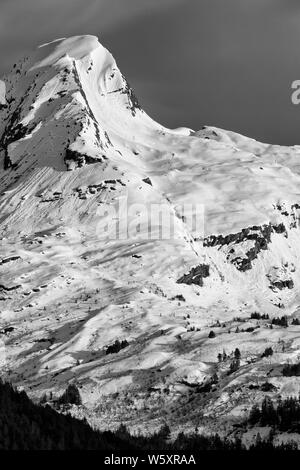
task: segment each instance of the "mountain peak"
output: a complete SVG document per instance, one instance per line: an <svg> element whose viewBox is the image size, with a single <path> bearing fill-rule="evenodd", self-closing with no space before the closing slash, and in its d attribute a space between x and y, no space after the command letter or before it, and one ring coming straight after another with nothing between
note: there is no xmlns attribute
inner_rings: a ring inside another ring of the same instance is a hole
<svg viewBox="0 0 300 470"><path fill-rule="evenodd" d="M79 36L75 36L67 38L60 38L39 46L37 52L37 63L31 69L53 65L63 58L68 57L74 60L82 60L88 56L96 50L98 50L98 54L103 55L107 55L108 51L100 44L97 37L92 35L83 35Z"/></svg>
<svg viewBox="0 0 300 470"><path fill-rule="evenodd" d="M114 146L111 141L116 137L128 141L128 124L137 113L143 114L132 91L110 52L101 45L96 36L87 35L58 39L39 46L33 54L14 65L11 73L0 84L0 154L4 159L4 169L12 168L23 177L24 173L24 166L34 168L40 165L54 168L58 170L74 169L88 162L100 162L119 151L122 146L121 142ZM136 123L131 123L131 134L137 133ZM147 122L152 120L144 115ZM141 128L145 128L145 124L141 123Z"/></svg>
<svg viewBox="0 0 300 470"><path fill-rule="evenodd" d="M111 54L92 36L77 36L44 44L30 57L13 66L12 72L0 84L0 264L1 339L6 338L7 376L11 382L26 384L36 396L51 389L56 393L72 379L80 385L84 404L98 412L103 423L103 409L114 420L117 412L120 423L130 415L134 421L141 415L140 403L146 403L142 415L155 421L164 399L169 411L175 402L184 410L190 409L190 392L193 388L199 400L194 408L200 410L199 420L215 409L233 410L232 416L236 416L237 399L219 401L222 392L227 398L229 387L236 389L237 378L242 400L249 396L249 388L242 389L254 375L266 379L265 344L274 346L275 366L288 357L296 359L299 349L299 331L294 325L279 336L277 326L289 316L299 316L300 280L299 257L300 235L300 149L267 145L225 130L204 126L198 133L186 128L170 130L153 121L141 108ZM241 348L243 356L237 375L226 366L236 348ZM216 356L224 350L227 354L220 363ZM203 400L203 390L209 390L207 405ZM128 390L137 401L128 402Z"/></svg>

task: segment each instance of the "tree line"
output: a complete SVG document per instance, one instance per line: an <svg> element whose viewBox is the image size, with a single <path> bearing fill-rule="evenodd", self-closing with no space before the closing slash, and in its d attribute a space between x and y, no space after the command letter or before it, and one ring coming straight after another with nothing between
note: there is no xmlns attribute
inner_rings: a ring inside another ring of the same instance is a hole
<svg viewBox="0 0 300 470"><path fill-rule="evenodd" d="M115 431L99 431L92 429L86 420L79 420L67 414L60 413L47 404L36 404L32 402L24 391L17 391L10 383L5 383L0 380L0 450L93 450L119 452L151 451L180 452L197 452L209 450L235 451L247 450L239 438L223 438L217 434L204 436L195 431L190 434L179 433L175 439L170 439L171 431L167 424L163 425L159 430L148 436L138 435L132 436L126 426L122 425ZM281 425L284 429L289 427L291 422L300 419L300 400L281 405ZM274 411L269 401L263 404L255 420L252 413L250 421L261 421L262 423L275 422ZM270 440L266 442L259 440L251 446L249 450L296 450L295 444L291 443L275 447ZM60 397L60 404L64 404L69 400L76 403L81 402L78 390L74 385Z"/></svg>

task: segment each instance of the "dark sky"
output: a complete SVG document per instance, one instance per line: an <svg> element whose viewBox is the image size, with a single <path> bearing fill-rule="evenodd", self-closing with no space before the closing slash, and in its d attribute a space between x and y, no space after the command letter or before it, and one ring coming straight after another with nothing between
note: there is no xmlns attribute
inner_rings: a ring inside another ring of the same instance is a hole
<svg viewBox="0 0 300 470"><path fill-rule="evenodd" d="M112 53L135 91L143 107L152 117L168 127L187 126L198 130L203 124L212 125L240 132L266 142L291 145L300 143L299 121L300 107L291 103L291 83L300 78L300 0L0 0L0 75L6 72L17 59L29 52L32 47L56 38L79 34L95 34Z"/></svg>

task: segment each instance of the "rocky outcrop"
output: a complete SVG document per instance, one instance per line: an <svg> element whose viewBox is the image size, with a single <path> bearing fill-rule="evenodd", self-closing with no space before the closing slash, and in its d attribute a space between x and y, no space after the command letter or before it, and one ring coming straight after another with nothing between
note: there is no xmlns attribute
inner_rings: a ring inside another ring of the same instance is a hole
<svg viewBox="0 0 300 470"><path fill-rule="evenodd" d="M19 285L8 287L2 284L0 284L0 290L9 291L17 290L18 289L22 287L23 286Z"/></svg>
<svg viewBox="0 0 300 470"><path fill-rule="evenodd" d="M144 178L143 180L141 180L147 184L151 185L152 187L152 182L150 178L148 177Z"/></svg>
<svg viewBox="0 0 300 470"><path fill-rule="evenodd" d="M68 170L71 171L76 168L80 168L87 164L92 164L101 161L100 159L94 158L89 155L82 153L78 151L67 148L66 151L64 160Z"/></svg>
<svg viewBox="0 0 300 470"><path fill-rule="evenodd" d="M0 265L4 264L21 259L20 256L15 255L17 256L12 256L4 258L0 261Z"/></svg>
<svg viewBox="0 0 300 470"><path fill-rule="evenodd" d="M131 112L133 116L135 116L137 112L137 110L142 111L142 109L135 94L134 93L126 78L122 75L123 80L125 84L125 86L123 90L122 89L122 93L126 94L128 99L128 103L127 107Z"/></svg>
<svg viewBox="0 0 300 470"><path fill-rule="evenodd" d="M209 265L203 264L199 265L199 266L192 268L190 272L189 273L184 275L179 279L177 281L178 284L187 284L189 285L194 284L199 286L203 286L203 279L208 277L210 273Z"/></svg>
<svg viewBox="0 0 300 470"><path fill-rule="evenodd" d="M17 103L15 98L11 98L11 99L5 107L11 108L13 102L15 106L15 110L11 112L10 117L7 121L4 131L0 139L0 150L3 149L4 151L4 170L14 166L13 162L12 162L8 152L8 146L12 143L17 141L23 138L27 135L31 133L35 126L33 123L30 128L24 125L20 122L20 118L23 106L25 99L29 96L33 89L34 85L30 85L25 92L21 99Z"/></svg>
<svg viewBox="0 0 300 470"><path fill-rule="evenodd" d="M288 235L284 224L282 223L275 225L270 223L265 225L248 227L236 233L227 235L226 236L220 235L216 236L212 235L204 239L204 247L223 247L227 245L232 245L226 258L240 271L246 271L252 269L252 263L258 256L260 252L267 249L270 242L272 233L276 233L283 234L286 238ZM243 258L239 256L234 257L235 249L235 245L238 245L246 241L253 241L253 246L245 254Z"/></svg>
<svg viewBox="0 0 300 470"><path fill-rule="evenodd" d="M294 283L292 279L288 279L286 280L280 280L272 282L270 289L275 288L276 288L280 290L287 288L289 289L293 289L294 287Z"/></svg>

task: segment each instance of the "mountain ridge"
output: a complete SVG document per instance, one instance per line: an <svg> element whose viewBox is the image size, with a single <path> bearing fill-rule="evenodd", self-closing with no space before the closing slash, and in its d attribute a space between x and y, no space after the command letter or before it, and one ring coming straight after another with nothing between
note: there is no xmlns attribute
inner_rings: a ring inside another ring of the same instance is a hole
<svg viewBox="0 0 300 470"><path fill-rule="evenodd" d="M168 129L153 121L143 110L111 54L92 36L78 36L45 44L29 59L21 60L3 80L0 116L0 224L1 236L0 265L0 320L7 332L2 335L6 352L5 376L17 384L24 384L34 398L48 391L61 392L69 380L80 383L84 402L93 413L105 409L107 423L118 423L123 415L136 426L141 420L136 411L145 404L144 420L158 422L161 418L159 407L163 406L169 418L184 425L185 419L169 411L183 401L190 424L199 421L203 408L210 417L216 405L221 417L235 416L236 402L248 405L252 395L245 389L255 374L265 380L268 363L262 356L266 345L274 348L277 368L286 359L283 342L291 360L298 361L297 326L291 324L299 315L300 296L299 253L299 146L283 147L261 143L229 131L207 126L197 131L188 128ZM225 364L218 364L217 355L225 349L229 357L238 346L242 352L242 367L227 379ZM201 408L192 416L187 396L191 388L206 385L214 391L213 398L194 395ZM299 393L299 382L287 386L277 373L280 393ZM289 317L289 326L283 332L269 323L279 315ZM129 344L116 354L106 355L106 350L118 341ZM126 397L128 390L132 393L136 413L131 416ZM243 390L239 397L227 393L237 380ZM260 322L250 316L257 311L269 317ZM152 209L164 212L148 224ZM247 325L242 333L235 333L239 325L238 317ZM216 373L219 377L219 385L211 381ZM213 340L209 335L211 329L217 332ZM116 402L110 397L119 394Z"/></svg>

